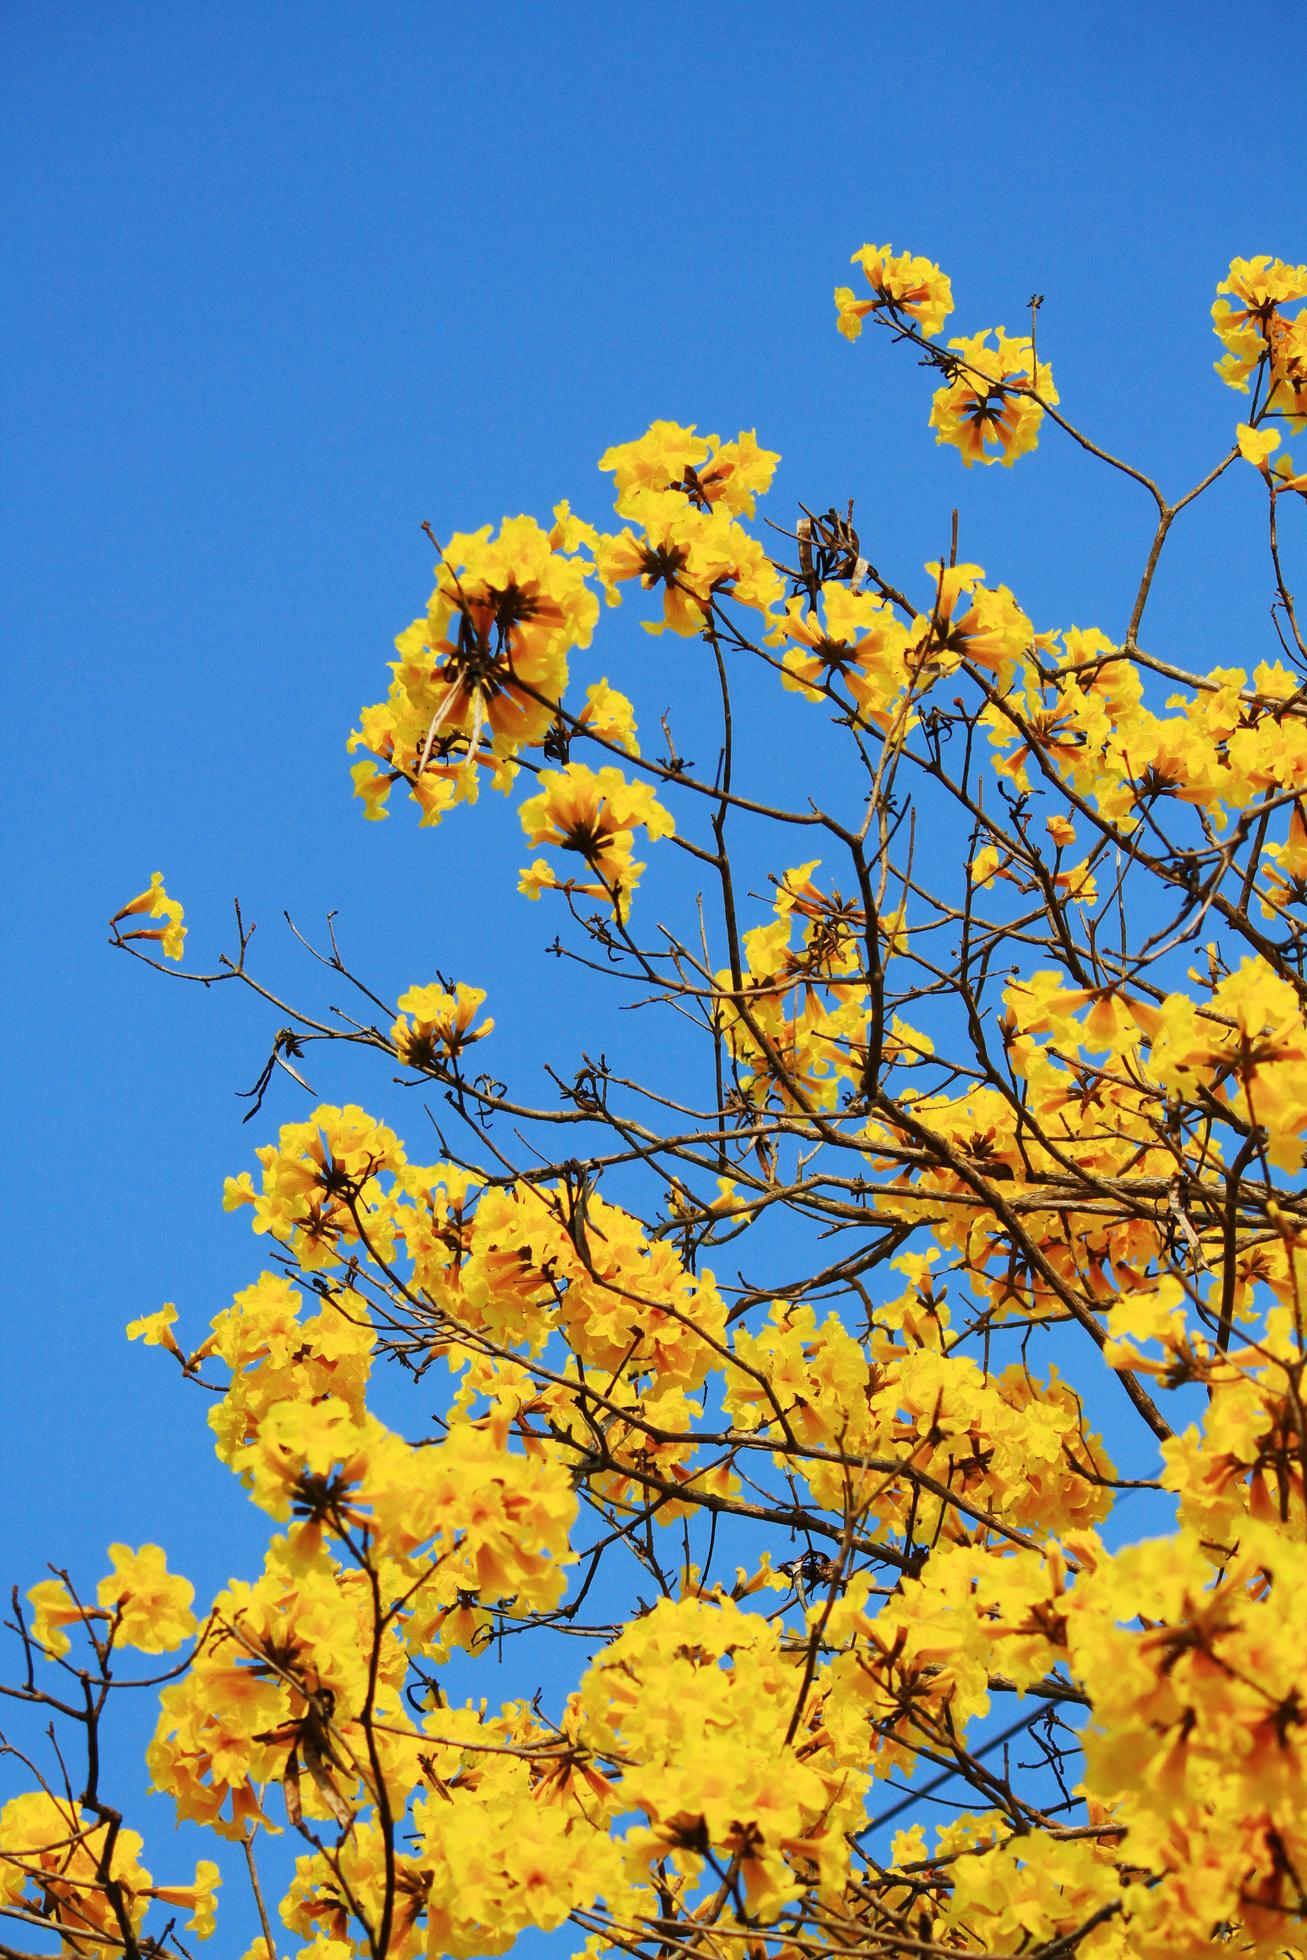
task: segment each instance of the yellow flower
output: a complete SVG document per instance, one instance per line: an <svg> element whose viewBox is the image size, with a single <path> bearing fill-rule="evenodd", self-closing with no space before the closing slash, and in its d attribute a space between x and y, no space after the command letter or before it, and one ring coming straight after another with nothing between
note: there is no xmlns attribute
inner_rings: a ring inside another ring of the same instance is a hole
<svg viewBox="0 0 1307 1960"><path fill-rule="evenodd" d="M907 645L907 633L895 618L888 602L872 592L853 592L839 581L828 581L820 587L821 616L802 595L792 598L768 639L786 647L782 661L782 684L811 700L821 700L824 687L841 678L865 712L877 718L901 692L907 676L903 658Z"/></svg>
<svg viewBox="0 0 1307 1960"><path fill-rule="evenodd" d="M977 888L982 888L992 882L996 876L1004 875L1002 870L1005 860L998 847L991 843L983 846L972 859L970 868L972 881Z"/></svg>
<svg viewBox="0 0 1307 1960"><path fill-rule="evenodd" d="M652 840L673 834L674 822L647 785L629 782L615 767L596 772L576 763L561 771L542 772L540 793L522 805L519 818L531 844L547 844L580 854L599 882L579 884L556 879L543 861L537 861L522 876L520 888L533 899L546 887L581 892L607 900L619 916L624 916L630 893L637 887L644 866L633 861L634 828L643 827Z"/></svg>
<svg viewBox="0 0 1307 1960"><path fill-rule="evenodd" d="M647 591L662 588L664 611L662 623L646 623L646 630L659 635L666 627L686 638L705 631L714 598L721 594L765 613L780 600L783 584L762 546L726 513L699 507L673 491L648 492L640 500L638 516L643 535L628 530L600 541L595 562L610 604L619 602L618 585L638 578Z"/></svg>
<svg viewBox="0 0 1307 1960"><path fill-rule="evenodd" d="M398 778L399 772L379 772L374 763L365 760L351 765L351 775L354 785L354 794L364 802L364 818L369 821L383 821L389 813L385 806L394 783ZM453 801L453 790L448 800Z"/></svg>
<svg viewBox="0 0 1307 1960"><path fill-rule="evenodd" d="M759 446L755 430L740 432L735 440L721 445L697 472L696 493L707 503L736 515L753 516L755 509L755 496L768 490L780 458L779 453L766 451Z"/></svg>
<svg viewBox="0 0 1307 1960"><path fill-rule="evenodd" d="M380 817L394 782L405 780L427 823L436 823L455 802L476 800L482 772L503 788L511 782L514 758L524 747L543 746L566 686L570 650L588 646L598 614L588 560L574 554L598 536L560 505L549 533L529 516L506 518L494 536L488 526L472 534L454 534L444 549L427 612L397 637L393 681L387 700L366 707L348 745L377 759L353 765L355 788L371 820Z"/></svg>
<svg viewBox="0 0 1307 1960"><path fill-rule="evenodd" d="M114 1570L98 1584L97 1594L100 1607L119 1616L119 1639L143 1652L159 1654L174 1649L193 1636L199 1626L191 1607L195 1589L185 1578L167 1572L165 1554L160 1547L146 1544L137 1551L119 1542L108 1547Z"/></svg>
<svg viewBox="0 0 1307 1960"><path fill-rule="evenodd" d="M178 1317L176 1306L167 1302L163 1307L153 1314L137 1317L127 1324L126 1333L129 1340L142 1340L146 1346L162 1346L181 1358L181 1350L171 1330Z"/></svg>
<svg viewBox="0 0 1307 1960"><path fill-rule="evenodd" d="M933 262L905 251L895 255L889 243L883 246L865 245L852 255L852 263L861 265L873 292L871 299L857 300L851 288L839 287L835 292L839 331L852 341L861 335L864 317L877 311L904 314L916 319L924 335L932 337L938 333L952 310L951 280Z"/></svg>
<svg viewBox="0 0 1307 1960"><path fill-rule="evenodd" d="M150 1896L164 1904L189 1912L188 1926L198 1939L208 1939L216 1928L216 1895L221 1879L218 1865L213 1860L199 1860L197 1864L194 1884L190 1886L158 1886L150 1888Z"/></svg>
<svg viewBox="0 0 1307 1960"><path fill-rule="evenodd" d="M615 507L619 515L639 519L646 497L676 490L698 509L720 508L734 514L753 515L756 495L768 490L780 455L759 448L755 431L741 431L735 441L722 444L717 436L699 437L694 428L659 419L640 439L608 448L597 467L614 475L616 493Z"/></svg>
<svg viewBox="0 0 1307 1960"><path fill-rule="evenodd" d="M1001 325L994 331L996 346L989 347L989 329L971 337L950 339L948 347L958 353L951 380L934 395L930 423L937 431L936 442L957 447L965 464L1002 462L1007 467L1036 445L1044 408L1031 397L1034 390L1050 405L1059 401L1048 363L1035 364L1031 338L1008 336Z"/></svg>
<svg viewBox="0 0 1307 1960"><path fill-rule="evenodd" d="M1257 428L1245 423L1239 423L1236 430L1237 444L1241 455L1266 475L1269 456L1281 445L1281 435L1277 429L1264 427Z"/></svg>
<svg viewBox="0 0 1307 1960"><path fill-rule="evenodd" d="M610 446L599 459L598 469L613 474L616 494L615 507L619 515L638 517L643 496L649 492L665 492L706 459L718 438L697 436L695 425L684 426L668 420L655 420L643 436L628 443Z"/></svg>
<svg viewBox="0 0 1307 1960"><path fill-rule="evenodd" d="M154 872L148 889L137 895L112 916L110 923L118 943L136 940L159 941L164 956L178 961L182 959L186 929L181 922L185 913L181 903L169 897L164 888L162 872ZM139 927L123 933L118 928L121 920L142 915L165 919L168 923L162 927Z"/></svg>
<svg viewBox="0 0 1307 1960"><path fill-rule="evenodd" d="M577 719L587 729L635 757L640 754L633 707L628 697L612 686L605 677L588 688L584 705Z"/></svg>
<svg viewBox="0 0 1307 1960"><path fill-rule="evenodd" d="M1282 308L1307 298L1307 264L1294 266L1263 254L1252 259L1235 259L1216 292L1231 294L1236 304L1218 298L1212 308L1213 328L1227 350L1214 366L1227 385L1247 393L1250 376L1265 357L1271 372L1264 412L1284 414L1294 428L1307 424L1307 311L1291 317Z"/></svg>
<svg viewBox="0 0 1307 1960"><path fill-rule="evenodd" d="M1307 494L1307 476L1296 473L1289 453L1275 455L1281 444L1281 435L1277 429L1240 423L1235 431L1240 454L1255 467L1274 488Z"/></svg>
<svg viewBox="0 0 1307 1960"><path fill-rule="evenodd" d="M584 550L593 554L599 535L594 526L572 513L569 502L564 500L553 508L554 523L548 534L548 541L553 551L571 554Z"/></svg>
<svg viewBox="0 0 1307 1960"><path fill-rule="evenodd" d="M117 1639L145 1653L162 1653L180 1645L194 1634L199 1625L189 1607L195 1590L186 1579L167 1573L164 1551L148 1544L135 1553L123 1543L108 1547L114 1570L97 1587L98 1608L77 1603L62 1576L40 1582L27 1594L33 1608L32 1629L35 1639L54 1657L67 1653L70 1644L65 1627L118 1619Z"/></svg>
<svg viewBox="0 0 1307 1960"><path fill-rule="evenodd" d="M458 981L452 994L436 984L411 988L397 1002L401 1014L391 1029L391 1038L401 1062L410 1067L426 1069L443 1062L455 1062L463 1049L488 1035L495 1028L493 1017L474 1030L469 1026L487 997L484 991Z"/></svg>
<svg viewBox="0 0 1307 1960"><path fill-rule="evenodd" d="M1054 887L1057 891L1067 893L1075 902L1091 906L1098 903L1098 894L1095 876L1087 859L1061 871L1054 878Z"/></svg>
<svg viewBox="0 0 1307 1960"><path fill-rule="evenodd" d="M89 1816L78 1804L44 1790L21 1793L0 1808L0 1910L23 1906L30 1921L66 1931L59 1952L69 1955L123 1951L123 1913L134 1936L139 1934L152 1881L139 1860L143 1842L138 1833ZM106 1879L113 1882L113 1897L106 1888Z"/></svg>
<svg viewBox="0 0 1307 1960"><path fill-rule="evenodd" d="M1006 586L983 586L983 567L969 563L946 566L934 560L924 567L935 583L931 613L915 617L906 659L913 672L924 679L951 672L962 658L995 673L1003 690L1008 688L1014 666L1034 643L1033 625Z"/></svg>
<svg viewBox="0 0 1307 1960"><path fill-rule="evenodd" d="M52 1656L59 1657L67 1653L71 1643L64 1629L69 1626L85 1624L89 1612L73 1599L65 1581L59 1577L39 1582L29 1589L27 1596L32 1608L31 1629L35 1640Z"/></svg>

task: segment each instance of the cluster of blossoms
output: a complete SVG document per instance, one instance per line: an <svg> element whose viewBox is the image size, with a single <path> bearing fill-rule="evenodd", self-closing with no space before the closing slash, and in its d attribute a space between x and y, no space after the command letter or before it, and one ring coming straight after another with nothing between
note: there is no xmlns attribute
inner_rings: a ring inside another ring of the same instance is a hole
<svg viewBox="0 0 1307 1960"><path fill-rule="evenodd" d="M861 266L871 289L871 297L859 299L850 287L836 287L835 295L839 329L850 341L858 339L867 315L881 312L891 319L901 315L916 322L924 336L937 336L953 308L951 282L935 263L907 252L894 253L890 245L879 247L867 244L852 255L851 263Z"/></svg>
<svg viewBox="0 0 1307 1960"><path fill-rule="evenodd" d="M633 858L635 828L643 827L651 841L673 834L674 822L648 785L629 781L613 766L596 771L571 763L564 770L542 772L540 792L521 805L521 821L531 845L549 844L581 855L590 873L590 880L560 879L545 860L537 859L521 874L520 889L534 899L546 888L576 892L607 901L621 918L646 866Z"/></svg>
<svg viewBox="0 0 1307 1960"><path fill-rule="evenodd" d="M1217 289L1231 298L1218 298L1212 309L1214 328L1226 351L1215 365L1217 373L1231 387L1248 394L1251 379L1258 376L1259 414L1257 422L1239 425L1237 440L1241 452L1275 488L1307 494L1307 475L1295 471L1291 456L1280 450L1281 432L1274 424L1284 420L1295 431L1307 425L1307 306L1307 265L1294 266L1264 255L1232 262L1228 277ZM1285 310L1298 305L1296 314Z"/></svg>
<svg viewBox="0 0 1307 1960"><path fill-rule="evenodd" d="M1049 364L1037 361L1032 337L1009 336L1001 325L993 333L993 347L989 330L948 341L946 353L929 346L953 309L951 282L932 262L905 252L894 254L891 246L864 246L852 259L864 269L872 297L859 299L849 287L837 287L834 295L840 333L856 341L869 314L918 336L947 383L935 393L930 419L937 441L957 448L965 464L1000 461L1008 466L1035 447L1045 408L1058 402Z"/></svg>
<svg viewBox="0 0 1307 1960"><path fill-rule="evenodd" d="M609 763L597 769L566 759L573 740L588 740L638 759L632 703L602 678L574 705L568 699L570 656L589 645L599 613L598 586L617 605L622 585L633 581L661 596L662 619L644 622L651 633L702 634L722 596L765 613L778 602L782 583L762 547L738 523L770 483L778 457L760 448L752 431L726 443L671 422L655 422L643 438L606 451L599 466L615 475L617 514L633 521L617 535L603 535L559 504L548 532L526 515L452 540L444 547L428 611L399 637L388 699L365 710L350 745L369 754L352 772L369 818L382 818L395 783L405 782L427 825L437 823L456 803L476 801L482 775L507 792L524 766L539 777L539 793L524 800L519 813L529 840L579 854L587 868L581 878L562 877L540 858L522 873L521 889L533 898L546 888L597 899L622 917L644 867L633 860L633 829L643 827L652 839L671 834L674 824L648 788ZM540 770L540 758L562 755L562 770Z"/></svg>
<svg viewBox="0 0 1307 1960"><path fill-rule="evenodd" d="M99 1817L74 1800L41 1790L17 1795L0 1808L0 1909L59 1931L67 1954L126 1950L126 1938L140 1939L147 1914L157 1901L175 1925L177 1912L186 1914L185 1927L199 1939L207 1939L215 1929L220 1867L211 1859L200 1860L192 1885L157 1885L139 1859L144 1845L139 1833L115 1827L112 1819Z"/></svg>
<svg viewBox="0 0 1307 1960"><path fill-rule="evenodd" d="M215 1930L219 1867L211 1858L199 1861L192 1885L157 1885L140 1860L144 1841L89 1794L81 1800L42 1788L22 1793L0 1807L0 1908L25 1913L60 1930L68 1953L123 1950L126 1939L140 1936L153 1903L187 1914L188 1929L203 1940ZM195 1590L183 1577L169 1572L161 1547L110 1546L111 1572L98 1583L95 1606L81 1600L66 1574L39 1582L28 1592L30 1639L55 1661L69 1654L76 1631L87 1633L105 1659L124 1647L152 1657L171 1652L195 1639L200 1627L191 1608Z"/></svg>
<svg viewBox="0 0 1307 1960"><path fill-rule="evenodd" d="M387 700L366 709L349 745L374 757L354 765L355 790L372 818L382 817L393 784L405 781L427 824L437 823L458 801L476 801L483 772L500 788L510 787L522 751L543 743L567 685L569 654L590 644L600 607L589 582L594 533L560 505L548 532L529 516L507 519L499 530L454 535L442 551L428 611L397 638L394 678Z"/></svg>
<svg viewBox="0 0 1307 1960"><path fill-rule="evenodd" d="M495 1023L490 1017L473 1028L472 1024L485 1001L486 993L459 981L451 991L437 984L409 988L398 1000L399 1015L390 1032L399 1059L411 1068L430 1069L437 1061L455 1065L464 1050L492 1033Z"/></svg>
<svg viewBox="0 0 1307 1960"><path fill-rule="evenodd" d="M1001 325L994 330L992 348L988 330L969 337L951 339L947 345L955 357L949 365L949 383L935 394L930 419L937 442L957 447L965 464L1000 461L1007 467L1035 447L1045 408L1059 401L1048 363L1036 361L1032 336L1009 336Z"/></svg>
<svg viewBox="0 0 1307 1960"><path fill-rule="evenodd" d="M1226 350L1215 368L1228 385L1247 393L1250 378L1264 362L1267 369L1265 412L1284 416L1295 429L1307 424L1307 310L1291 314L1285 310L1307 299L1307 265L1292 265L1265 255L1231 262L1228 278L1218 286L1219 296L1212 309L1214 327Z"/></svg>

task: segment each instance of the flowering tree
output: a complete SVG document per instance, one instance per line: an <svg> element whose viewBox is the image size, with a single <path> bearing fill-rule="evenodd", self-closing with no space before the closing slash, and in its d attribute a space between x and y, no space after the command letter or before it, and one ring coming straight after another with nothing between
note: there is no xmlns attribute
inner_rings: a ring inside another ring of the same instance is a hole
<svg viewBox="0 0 1307 1960"><path fill-rule="evenodd" d="M435 1094L440 1125L419 1159L362 1106L316 1107L228 1184L268 1263L204 1331L163 1309L129 1328L208 1390L218 1453L272 1523L264 1566L202 1607L156 1546L111 1546L108 1577L56 1572L13 1599L6 1694L37 1739L7 1746L25 1786L0 1812L0 1914L44 1953L156 1955L214 1931L218 1876L249 1890L254 1960L500 1954L526 1929L570 1926L585 1953L752 1960L864 1955L1169 1956L1307 1953L1307 1302L1307 652L1282 563L1280 529L1307 486L1279 446L1307 404L1307 266L1236 260L1214 309L1222 378L1249 398L1231 450L1181 495L1103 449L1067 416L1031 327L942 340L950 281L927 259L864 246L862 291L836 291L839 330L883 329L936 370L931 426L968 464L1018 461L1052 426L1137 487L1156 520L1127 621L1037 631L1014 594L950 548L921 573L868 562L848 507L756 521L777 460L749 433L724 443L668 421L604 454L621 528L602 533L567 509L436 541L436 589L350 742L366 817L404 794L435 827L490 785L514 797L532 853L518 887L562 928L553 950L678 1030L638 1071L578 1052L540 1104L496 1078L483 991L437 972L388 1004L328 940L316 957L355 988L353 1018L277 998L253 965L246 926L217 970L181 977L251 989L283 1021L254 1097L325 1041ZM1271 623L1257 664L1197 671L1142 642L1151 585L1172 526L1229 466L1267 506ZM639 744L631 702L610 681L573 679L607 600L692 643L718 725L709 767ZM101 1749L109 1702L142 1680L159 1692L149 1777L214 1844L191 1884L156 1884L119 1801L127 1772ZM776 686L829 726L830 764L794 808L741 763L751 705ZM158 877L113 918L114 943L151 964L183 960L182 910ZM369 1382L387 1362L422 1385L408 1429L369 1410ZM1163 1493L1165 1535L1128 1545L1113 1509L1134 1488ZM543 1647L573 1686L553 1699L535 1693Z"/></svg>

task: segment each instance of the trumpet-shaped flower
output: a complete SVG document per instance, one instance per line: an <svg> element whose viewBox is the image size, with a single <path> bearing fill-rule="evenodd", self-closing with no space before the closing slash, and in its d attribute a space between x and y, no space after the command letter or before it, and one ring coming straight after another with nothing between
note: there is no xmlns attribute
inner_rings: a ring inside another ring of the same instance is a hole
<svg viewBox="0 0 1307 1960"><path fill-rule="evenodd" d="M110 924L119 943L138 940L159 942L164 957L178 961L182 959L186 929L182 924L184 909L180 902L170 897L164 888L163 873L154 872L147 889L137 895L112 916ZM166 920L163 927L135 927L126 931L120 930L120 921L141 916Z"/></svg>

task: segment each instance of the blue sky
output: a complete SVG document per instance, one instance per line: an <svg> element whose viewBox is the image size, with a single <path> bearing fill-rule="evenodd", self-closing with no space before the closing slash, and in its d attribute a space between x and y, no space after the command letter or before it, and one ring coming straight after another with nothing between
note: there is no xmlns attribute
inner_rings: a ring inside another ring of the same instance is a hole
<svg viewBox="0 0 1307 1960"><path fill-rule="evenodd" d="M228 945L232 895L258 923L268 969L306 998L314 983L280 925L283 907L313 928L331 908L383 993L451 969L492 991L503 1075L576 1050L593 1013L540 951L558 923L511 894L515 844L503 810L420 834L406 813L369 827L351 800L343 742L360 705L383 692L391 638L425 603L432 568L421 520L441 534L568 499L602 523L610 513L595 458L660 415L758 437L785 457L770 509L853 497L878 562L914 576L961 507L964 553L1012 586L1037 623L1124 626L1128 577L1147 544L1146 501L1050 439L1017 471L966 471L927 431L928 380L873 335L852 349L835 333L830 292L864 239L923 251L952 273L959 331L1022 323L1029 293L1046 295L1039 333L1069 413L1178 489L1226 446L1239 404L1212 376L1211 296L1232 254L1302 255L1303 102L1293 94L1280 7L994 6L968 16L870 4L458 5L32 5L5 9L4 615L8 645L6 1072L8 1087L5 1586L38 1578L47 1556L95 1569L110 1538L170 1544L203 1591L252 1561L265 1533L211 1453L200 1404L121 1334L126 1319L172 1298L196 1328L258 1271L257 1247L218 1207L222 1179L303 1103L285 1080L247 1129L233 1095L257 1075L278 1017L222 992L163 985L105 946L104 920L159 867L185 902L196 964ZM1185 664L1266 655L1259 505L1233 473L1175 542L1144 639ZM669 706L684 683L684 650L641 635L628 609L605 622L592 669ZM768 706L750 758L760 769L808 741L789 696ZM384 1079L326 1067L319 1091L384 1104Z"/></svg>

